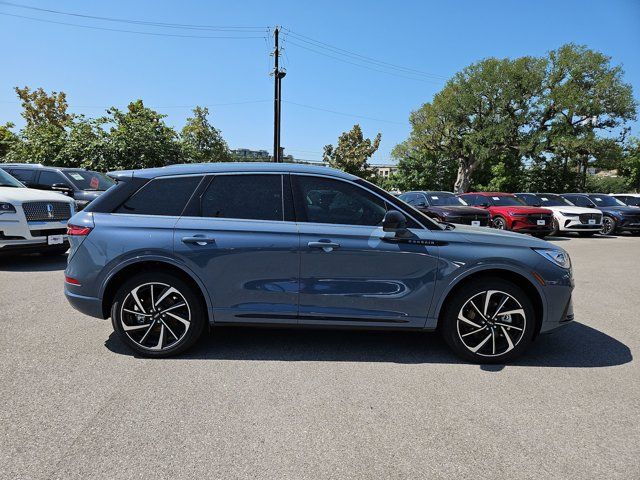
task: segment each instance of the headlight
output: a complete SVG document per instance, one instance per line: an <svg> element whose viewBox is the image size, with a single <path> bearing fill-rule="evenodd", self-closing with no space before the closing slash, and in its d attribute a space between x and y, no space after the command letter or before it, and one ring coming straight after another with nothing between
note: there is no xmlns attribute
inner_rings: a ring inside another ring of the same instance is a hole
<svg viewBox="0 0 640 480"><path fill-rule="evenodd" d="M0 203L0 214L9 213L16 213L16 209L15 208L12 204L8 203Z"/></svg>
<svg viewBox="0 0 640 480"><path fill-rule="evenodd" d="M529 215L530 214L524 213L522 213L510 211L507 213L511 216L521 217L525 217Z"/></svg>
<svg viewBox="0 0 640 480"><path fill-rule="evenodd" d="M533 248L533 250L551 262L563 268L567 269L571 269L571 261L569 255L564 251L555 249L541 248Z"/></svg>
<svg viewBox="0 0 640 480"><path fill-rule="evenodd" d="M559 213L564 216L571 217L579 217L579 214L570 212L566 212L560 211Z"/></svg>

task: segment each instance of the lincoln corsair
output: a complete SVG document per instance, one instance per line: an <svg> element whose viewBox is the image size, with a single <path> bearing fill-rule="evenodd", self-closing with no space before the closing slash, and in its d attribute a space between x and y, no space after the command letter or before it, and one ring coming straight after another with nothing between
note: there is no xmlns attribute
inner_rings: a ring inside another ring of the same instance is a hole
<svg viewBox="0 0 640 480"><path fill-rule="evenodd" d="M184 165L111 173L117 184L72 218L67 228L71 244L64 284L65 296L76 309L94 317L110 318L120 340L138 354L162 358L185 351L209 328L218 325L263 325L440 331L448 345L462 358L477 362L506 362L521 354L540 333L552 331L574 320L571 298L573 283L570 259L564 250L547 242L527 236L485 228L437 223L407 204L362 179L330 168L293 164L221 163Z"/></svg>

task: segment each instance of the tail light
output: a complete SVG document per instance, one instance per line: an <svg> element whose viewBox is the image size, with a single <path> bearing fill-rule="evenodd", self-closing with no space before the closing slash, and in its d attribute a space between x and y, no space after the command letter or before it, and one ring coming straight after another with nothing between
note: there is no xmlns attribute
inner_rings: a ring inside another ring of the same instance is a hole
<svg viewBox="0 0 640 480"><path fill-rule="evenodd" d="M92 227L74 225L72 224L68 224L67 229L67 235L70 236L86 236L92 231Z"/></svg>

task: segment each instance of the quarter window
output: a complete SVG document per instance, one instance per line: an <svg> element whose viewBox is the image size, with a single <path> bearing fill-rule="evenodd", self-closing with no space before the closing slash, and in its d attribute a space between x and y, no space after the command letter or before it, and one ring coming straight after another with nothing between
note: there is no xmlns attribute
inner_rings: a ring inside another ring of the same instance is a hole
<svg viewBox="0 0 640 480"><path fill-rule="evenodd" d="M347 182L320 177L293 175L296 199L296 213L298 221L305 222L333 224L375 226L380 225L387 210L387 203L381 199L360 187Z"/></svg>
<svg viewBox="0 0 640 480"><path fill-rule="evenodd" d="M135 193L118 208L114 213L122 213L144 215L180 216L187 202L192 195L202 179L202 176L182 176L184 177L162 178L157 178L149 182Z"/></svg>
<svg viewBox="0 0 640 480"><path fill-rule="evenodd" d="M201 198L201 212L204 217L243 219L282 221L283 215L282 176L275 174L247 174L245 175L221 175L215 176Z"/></svg>

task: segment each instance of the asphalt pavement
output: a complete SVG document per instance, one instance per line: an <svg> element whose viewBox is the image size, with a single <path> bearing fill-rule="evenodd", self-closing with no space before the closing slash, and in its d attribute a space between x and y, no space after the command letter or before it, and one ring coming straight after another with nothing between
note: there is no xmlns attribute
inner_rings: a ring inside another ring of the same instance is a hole
<svg viewBox="0 0 640 480"><path fill-rule="evenodd" d="M217 329L201 341L193 351L177 359L151 360L133 357L113 334L110 322L83 316L69 306L61 293L65 258L24 257L0 259L0 479L130 479L134 478L219 479L546 478L640 478L640 370L637 357L640 346L640 237L556 238L572 256L577 287L574 295L575 323L556 334L542 336L515 365L483 367L460 362L435 334L301 330Z"/></svg>

